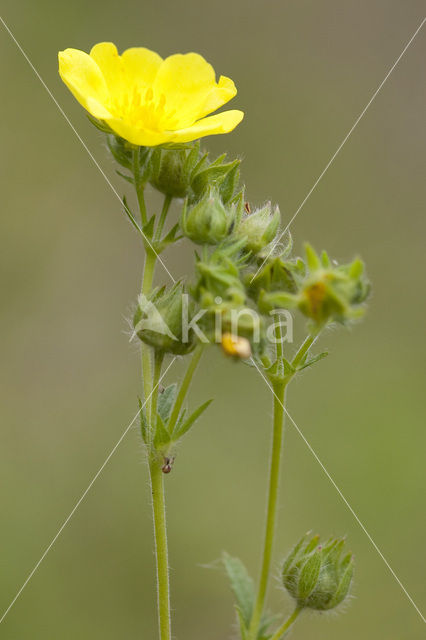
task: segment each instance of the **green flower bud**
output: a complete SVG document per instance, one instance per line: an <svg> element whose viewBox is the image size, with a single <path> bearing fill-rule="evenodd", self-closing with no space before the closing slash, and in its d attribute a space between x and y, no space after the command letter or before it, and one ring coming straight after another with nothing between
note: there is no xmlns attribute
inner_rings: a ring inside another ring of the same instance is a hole
<svg viewBox="0 0 426 640"><path fill-rule="evenodd" d="M235 206L225 207L219 194L216 189L210 189L200 201L193 206L189 206L185 203L180 222L182 231L184 235L191 239L194 243L202 245L209 244L217 244L227 236L235 217Z"/></svg>
<svg viewBox="0 0 426 640"><path fill-rule="evenodd" d="M258 254L268 245L272 242L277 233L281 218L280 211L277 205L273 211L269 201L265 206L243 217L240 221L235 231L238 238L246 237L246 249L254 254Z"/></svg>
<svg viewBox="0 0 426 640"><path fill-rule="evenodd" d="M370 285L364 274L364 263L357 258L351 263L334 267L325 251L320 258L310 245L306 245L306 260L309 272L303 284L298 297L298 308L318 325L322 325L329 321L345 323L361 316L364 312L363 304L368 296L370 289Z"/></svg>
<svg viewBox="0 0 426 640"><path fill-rule="evenodd" d="M153 291L149 297L141 294L138 299L138 304L133 320L134 330L136 334L142 341L160 351L179 355L183 355L191 351L195 347L194 332L188 329L193 312L193 306L189 302L182 283L178 282L168 292L164 287Z"/></svg>
<svg viewBox="0 0 426 640"><path fill-rule="evenodd" d="M282 574L283 585L296 602L299 608L308 608L321 611L333 609L343 602L348 595L353 575L353 558L350 553L343 556L344 539L331 539L324 545L319 544L319 535L307 540L307 533L292 550L283 565Z"/></svg>
<svg viewBox="0 0 426 640"><path fill-rule="evenodd" d="M191 183L192 197L193 200L199 200L213 187L217 189L223 203L226 204L235 196L238 189L239 177L240 173L239 170L240 160L236 160L229 162L225 162L226 158L226 154L224 154L212 162L208 161L207 155L203 156L194 171Z"/></svg>
<svg viewBox="0 0 426 640"><path fill-rule="evenodd" d="M170 149L158 147L153 150L150 162L150 175L149 180L152 186L162 193L171 197L178 198L184 198L189 195L192 176L195 167L200 157L199 142L189 147Z"/></svg>
<svg viewBox="0 0 426 640"><path fill-rule="evenodd" d="M204 246L201 257L197 256L196 269L198 276L197 284L191 290L194 297L203 309L214 305L219 298L221 303L231 302L234 306L240 306L245 303L246 297L244 286L240 278L240 269L242 265L240 254L243 242L235 241L225 242L216 247L210 254Z"/></svg>

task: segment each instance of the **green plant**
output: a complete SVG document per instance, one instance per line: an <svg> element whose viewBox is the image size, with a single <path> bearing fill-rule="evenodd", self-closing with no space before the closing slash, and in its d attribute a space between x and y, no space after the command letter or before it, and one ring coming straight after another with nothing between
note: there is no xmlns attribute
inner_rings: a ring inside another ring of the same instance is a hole
<svg viewBox="0 0 426 640"><path fill-rule="evenodd" d="M133 318L134 336L140 340L142 364L142 396L139 400L141 434L146 450L151 484L157 567L158 607L160 640L171 640L169 576L164 479L172 471L176 449L212 400L203 401L192 413L187 411L186 400L191 381L205 350L219 344L225 355L253 366L265 378L273 391L273 429L266 519L260 575L257 587L240 560L225 554L222 559L234 593L242 640L280 640L304 609L329 610L339 606L348 596L353 573L352 555L343 553L344 540L331 539L321 546L318 536L301 538L281 568L283 585L295 602L294 612L285 621L264 611L271 575L283 442L286 392L293 379L328 355L323 352L312 355L311 350L321 333L333 324L347 325L362 317L370 288L360 258L339 266L323 251L320 255L307 243L304 258L292 255L291 235L280 231L281 218L279 208L268 203L252 211L240 182L240 160L229 161L225 154L213 160L200 147L199 137L231 131L243 117L239 110L204 117L236 95L234 82L222 76L217 84L211 67L197 54L171 56L164 61L158 55L145 49L130 49L120 57L111 43L100 43L88 54L68 49L60 54L60 75L83 106L90 112L92 122L106 135L109 150L120 167L117 173L135 188L139 212L135 213L123 197L123 210L140 237L145 256L142 283ZM154 272L161 253L184 237L197 246L193 275L168 286L153 288ZM187 358L188 366L182 381L161 387L166 360L178 355ZM144 192L148 183L165 196L161 212L148 215ZM287 346L292 336L293 310L298 311L307 335L297 348ZM171 204L175 200L182 204L179 222L168 225Z"/></svg>

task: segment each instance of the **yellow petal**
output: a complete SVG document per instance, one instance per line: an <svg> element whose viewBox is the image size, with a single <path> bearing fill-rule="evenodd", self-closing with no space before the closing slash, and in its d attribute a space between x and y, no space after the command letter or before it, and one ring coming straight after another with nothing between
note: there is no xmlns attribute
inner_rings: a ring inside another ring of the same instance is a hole
<svg viewBox="0 0 426 640"><path fill-rule="evenodd" d="M170 131L153 131L139 128L123 119L111 117L106 119L106 121L113 131L121 137L133 144L139 146L147 146L151 147L173 141L174 132Z"/></svg>
<svg viewBox="0 0 426 640"><path fill-rule="evenodd" d="M173 131L172 142L189 142L205 136L217 134L222 134L230 132L240 123L244 116L243 112L239 110L231 110L201 119L191 126L183 129Z"/></svg>
<svg viewBox="0 0 426 640"><path fill-rule="evenodd" d="M159 69L153 85L154 94L158 100L162 94L166 99L165 107L167 112L173 114L173 128L183 128L189 126L210 111L204 109L210 98L213 104L221 101L213 95L218 86L215 79L215 72L213 68L201 55L194 53L171 55L163 61Z"/></svg>
<svg viewBox="0 0 426 640"><path fill-rule="evenodd" d="M107 85L112 98L122 95L127 94L128 90L128 86L127 79L125 75L123 61L119 55L116 47L113 43L107 42L103 42L95 45L90 52L90 56L97 64L102 74Z"/></svg>
<svg viewBox="0 0 426 640"><path fill-rule="evenodd" d="M136 47L125 50L121 56L123 63L124 69L129 80L133 85L142 89L146 88L152 85L163 60L158 54L146 48L140 47Z"/></svg>
<svg viewBox="0 0 426 640"><path fill-rule="evenodd" d="M103 76L96 62L86 53L76 49L69 48L58 53L59 65L59 71L61 78L79 102L85 108L96 118L102 119L111 116L105 106L108 102L109 98L109 92Z"/></svg>
<svg viewBox="0 0 426 640"><path fill-rule="evenodd" d="M198 114L199 118L203 117L208 114L218 109L230 100L238 93L234 83L231 79L224 76L221 76L217 85L211 90Z"/></svg>

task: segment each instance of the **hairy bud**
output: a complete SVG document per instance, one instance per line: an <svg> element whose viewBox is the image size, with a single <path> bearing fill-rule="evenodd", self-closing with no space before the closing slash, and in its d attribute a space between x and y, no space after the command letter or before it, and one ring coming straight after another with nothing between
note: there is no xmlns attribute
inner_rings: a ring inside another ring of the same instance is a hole
<svg viewBox="0 0 426 640"><path fill-rule="evenodd" d="M181 219L181 226L183 234L189 238L195 243L200 245L213 244L217 244L227 236L235 216L235 211L234 207L226 207L223 203L218 191L213 188L208 191L199 202L192 206L185 204Z"/></svg>
<svg viewBox="0 0 426 640"><path fill-rule="evenodd" d="M138 304L133 321L135 333L142 341L160 351L181 355L188 353L194 348L194 335L191 330L184 339L184 330L183 323L191 318L185 318L184 300L188 300L182 284L178 282L168 292L165 287L156 290L148 297L142 294L138 297ZM186 311L189 317L192 310L187 307Z"/></svg>
<svg viewBox="0 0 426 640"><path fill-rule="evenodd" d="M272 242L277 233L281 218L279 208L277 205L272 212L271 202L268 202L265 206L247 215L242 217L235 232L237 236L246 238L246 249L254 254L260 253L264 248Z"/></svg>
<svg viewBox="0 0 426 640"><path fill-rule="evenodd" d="M308 608L321 611L333 609L343 602L348 595L353 575L353 558L351 554L343 555L344 539L330 539L324 545L320 545L319 536L314 536L309 541L307 533L292 550L284 563L282 571L282 579L284 587L295 600L299 608Z"/></svg>

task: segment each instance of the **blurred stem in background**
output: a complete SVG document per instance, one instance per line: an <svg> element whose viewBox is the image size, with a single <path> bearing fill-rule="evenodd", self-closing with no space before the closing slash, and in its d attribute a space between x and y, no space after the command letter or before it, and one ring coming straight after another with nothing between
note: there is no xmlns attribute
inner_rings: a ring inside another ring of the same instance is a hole
<svg viewBox="0 0 426 640"><path fill-rule="evenodd" d="M276 517L278 502L278 494L284 430L284 406L287 381L283 380L272 381L273 399L273 430L270 462L268 498L263 549L260 579L257 596L252 615L248 636L248 640L256 640L264 608L270 574L276 524ZM277 362L283 358L283 340L281 324L276 326L276 356Z"/></svg>
<svg viewBox="0 0 426 640"><path fill-rule="evenodd" d="M257 640L265 605L266 596L271 574L271 566L275 535L280 477L286 409L285 410L286 391L289 383L292 379L298 367L304 359L318 336L320 330L314 330L307 336L295 355L291 364L292 373L275 378L271 375L270 380L273 397L273 430L269 474L269 483L265 529L260 578L257 595L251 619L248 636L248 640ZM284 360L282 326L278 324L276 328L276 362L280 364L279 368L284 371ZM271 640L278 640L293 623L301 612L297 608L292 615L277 632Z"/></svg>
<svg viewBox="0 0 426 640"><path fill-rule="evenodd" d="M274 409L272 446L270 463L268 499L262 562L261 573L257 597L250 626L249 635L249 640L256 640L261 619L263 612L270 575L275 533L281 460L283 443L284 425L284 411L285 393L287 384L282 382L275 382L273 386L274 399L273 404Z"/></svg>

